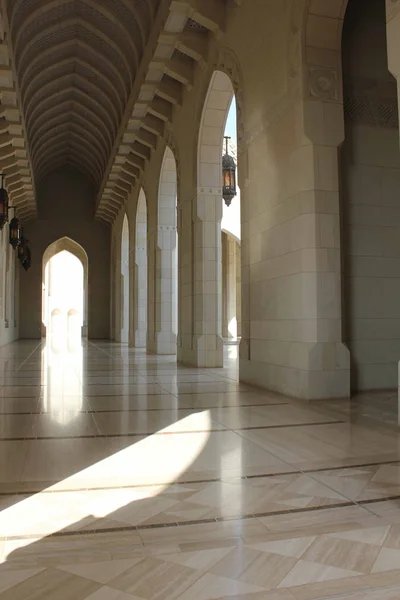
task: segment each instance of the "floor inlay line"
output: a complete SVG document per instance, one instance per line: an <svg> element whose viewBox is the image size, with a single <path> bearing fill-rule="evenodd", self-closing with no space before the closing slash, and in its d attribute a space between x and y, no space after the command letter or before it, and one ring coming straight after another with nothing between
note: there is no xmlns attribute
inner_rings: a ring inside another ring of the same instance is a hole
<svg viewBox="0 0 400 600"><path fill-rule="evenodd" d="M168 481L158 481L151 483L144 483L124 485L115 485L86 487L64 488L59 488L56 490L49 489L23 490L0 491L0 496L6 496L44 494L71 493L93 491L100 491L145 488L152 488L160 486L168 486L172 485L177 486L183 486L201 484L217 483L241 481L256 479L261 479L274 478L282 476L294 475L298 475L302 472L294 470L292 471L284 471L280 472L256 474L238 477L220 478L194 479L180 480L172 483ZM58 484L55 482L49 483L49 488Z"/></svg>
<svg viewBox="0 0 400 600"><path fill-rule="evenodd" d="M219 433L241 431L263 430L287 428L298 428L310 426L319 426L337 424L344 424L346 421L325 421L323 422L316 422L296 424L288 424L265 426L259 426L235 428L229 428L227 427L223 429L213 428L205 430L188 430L170 431L142 432L115 434L95 434L91 435L87 434L71 436L36 436L14 437L0 437L0 442L11 441L55 440L78 439L94 439L124 437L148 437L153 436L176 435L206 433ZM166 427L171 427L175 424L173 423Z"/></svg>
<svg viewBox="0 0 400 600"><path fill-rule="evenodd" d="M318 426L336 424L343 424L347 422L343 420L335 420L333 421L311 422L306 423L284 424L275 425L267 426L256 426L236 428L232 428L233 431L243 431L254 430L273 429L288 428L292 428L312 426Z"/></svg>
<svg viewBox="0 0 400 600"><path fill-rule="evenodd" d="M115 526L108 528L99 528L80 530L72 530L56 532L46 535L47 538L52 537L65 537L111 533L134 531L142 531L152 529L160 529L201 525L213 523L218 523L248 520L288 514L292 514L314 512L339 508L347 508L353 506L357 506L357 502L345 501L342 503L334 503L318 506L279 510L261 513L239 515L235 515L227 517L220 517L204 519L150 524L144 525L123 525L120 527ZM36 539L42 535L34 532L35 534L2 537L0 535L0 541L10 541L24 539Z"/></svg>
<svg viewBox="0 0 400 600"><path fill-rule="evenodd" d="M374 466L389 465L393 464L400 463L400 455L399 458L394 460L374 462L362 463L357 463L344 465L340 465L328 467L323 467L311 469L302 469L302 473L315 473L327 471L346 470L346 469L350 470L356 468L370 467Z"/></svg>
<svg viewBox="0 0 400 600"><path fill-rule="evenodd" d="M301 473L308 474L324 472L340 471L342 470L367 467L377 467L394 464L400 464L400 457L399 460L395 460L372 463L357 463L353 465L340 465L333 467L328 467L313 469L306 469L287 471L280 471L269 473L262 473L247 475L236 477L229 477L194 479L182 479L173 482L173 485L184 486L188 485L242 481L256 479L265 479L291 475L297 475ZM59 488L56 490L45 489L0 491L0 497L23 495L69 493L88 491L97 491L127 489L144 488L150 488L160 486L169 486L172 482L159 480L152 483L144 483L124 485L114 485L72 488ZM386 500L395 500L400 499L400 495L396 496L382 497L357 501L358 504L374 503ZM49 487L57 484L57 482L49 482Z"/></svg>
<svg viewBox="0 0 400 600"><path fill-rule="evenodd" d="M87 414L110 413L141 412L158 412L180 410L191 411L198 411L211 410L223 408L265 408L279 406L286 406L290 403L272 403L268 404L247 404L225 405L195 407L169 408L149 408L145 407L141 408L123 409L114 409L86 410L77 411L76 414ZM12 416L25 415L58 414L51 411L22 411L20 412L0 412L0 416Z"/></svg>
<svg viewBox="0 0 400 600"><path fill-rule="evenodd" d="M382 496L378 498L371 498L357 501L357 504L364 505L372 504L377 503L389 501L395 501L400 500L400 495L390 495L388 496Z"/></svg>

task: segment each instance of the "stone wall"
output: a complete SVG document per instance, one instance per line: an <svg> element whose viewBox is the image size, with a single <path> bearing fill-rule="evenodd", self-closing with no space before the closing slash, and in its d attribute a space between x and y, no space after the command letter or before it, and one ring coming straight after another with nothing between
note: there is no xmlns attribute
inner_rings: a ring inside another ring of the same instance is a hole
<svg viewBox="0 0 400 600"><path fill-rule="evenodd" d="M20 338L40 339L42 332L41 322L42 310L42 258L47 247L61 237L67 236L82 246L87 253L89 262L88 327L88 337L94 339L108 339L110 334L110 228L103 222L94 220L94 208L95 196L90 182L75 169L67 167L52 173L37 188L38 212L38 219L25 223L24 234L28 241L32 252L32 265L28 272L20 271Z"/></svg>
<svg viewBox="0 0 400 600"><path fill-rule="evenodd" d="M352 370L351 384L353 389L397 388L397 366L400 356L400 162L397 93L396 81L388 70L386 35L385 0L349 0L343 32L343 67L345 122L345 141L341 151L343 247L344 286L343 293L345 320L344 335L350 349Z"/></svg>

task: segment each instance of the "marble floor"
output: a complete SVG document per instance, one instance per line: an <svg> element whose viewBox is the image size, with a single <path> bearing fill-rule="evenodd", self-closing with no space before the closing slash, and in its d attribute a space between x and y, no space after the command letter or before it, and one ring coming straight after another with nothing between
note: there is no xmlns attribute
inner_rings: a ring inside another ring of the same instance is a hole
<svg viewBox="0 0 400 600"><path fill-rule="evenodd" d="M237 382L237 346L226 346L226 368L202 370L177 366L172 357L157 357L113 343L40 344L29 340L0 348L0 600L311 600L398 600L400 596L400 434L397 428L384 426L368 414L366 419L336 403L302 403Z"/></svg>

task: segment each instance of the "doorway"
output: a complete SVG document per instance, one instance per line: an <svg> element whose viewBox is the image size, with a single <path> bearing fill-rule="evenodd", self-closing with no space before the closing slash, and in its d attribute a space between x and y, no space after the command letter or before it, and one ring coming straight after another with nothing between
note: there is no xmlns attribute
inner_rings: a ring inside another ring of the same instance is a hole
<svg viewBox="0 0 400 600"><path fill-rule="evenodd" d="M64 237L51 244L44 253L42 264L42 337L46 337L56 351L74 347L81 344L81 337L87 338L88 279L88 261L86 253L80 245L69 238Z"/></svg>

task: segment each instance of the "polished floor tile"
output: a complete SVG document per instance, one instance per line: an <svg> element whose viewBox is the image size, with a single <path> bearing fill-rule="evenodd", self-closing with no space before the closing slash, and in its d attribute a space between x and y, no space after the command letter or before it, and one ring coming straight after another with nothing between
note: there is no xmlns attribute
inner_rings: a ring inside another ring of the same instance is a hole
<svg viewBox="0 0 400 600"><path fill-rule="evenodd" d="M330 421L334 422L336 419L319 413L304 406L300 407L291 405L277 405L279 406L239 407L219 408L211 410L211 414L214 419L226 427L232 429L271 427L275 427L293 425L305 425L323 423Z"/></svg>
<svg viewBox="0 0 400 600"><path fill-rule="evenodd" d="M237 345L225 348L225 369L195 369L177 365L173 357L159 357L110 342L86 343L77 354L54 355L44 343L20 342L0 349L0 599L155 600L316 600L397 600L400 596L400 436L392 421L386 428L372 393L356 401L306 404L237 382ZM381 398L384 416L393 411L393 393Z"/></svg>

